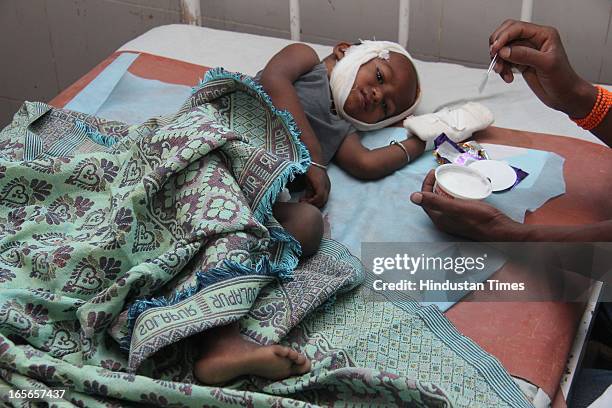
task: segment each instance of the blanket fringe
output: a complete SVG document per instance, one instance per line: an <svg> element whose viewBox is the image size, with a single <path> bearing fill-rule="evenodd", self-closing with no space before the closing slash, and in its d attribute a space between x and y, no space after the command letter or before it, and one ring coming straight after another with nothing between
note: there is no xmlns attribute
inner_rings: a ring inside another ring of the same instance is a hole
<svg viewBox="0 0 612 408"><path fill-rule="evenodd" d="M284 252L284 255L276 265L279 271L279 278L286 280L293 278L293 271L299 262L299 258L302 254L302 250L298 241L281 227L270 227L269 232L272 239L276 241L284 244L286 248Z"/></svg>
<svg viewBox="0 0 612 408"><path fill-rule="evenodd" d="M76 127L85 133L85 135L95 142L106 147L110 147L114 145L117 141L117 139L111 136L102 134L96 129L92 126L84 122L80 121L76 121Z"/></svg>

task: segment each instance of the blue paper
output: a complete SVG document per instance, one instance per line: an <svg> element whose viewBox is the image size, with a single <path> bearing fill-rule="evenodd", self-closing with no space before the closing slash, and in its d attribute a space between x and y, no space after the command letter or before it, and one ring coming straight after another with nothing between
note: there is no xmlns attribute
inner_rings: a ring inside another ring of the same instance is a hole
<svg viewBox="0 0 612 408"><path fill-rule="evenodd" d="M135 61L139 54L129 53L122 53L68 103L65 107L67 109L94 115L105 103L112 92L130 66Z"/></svg>

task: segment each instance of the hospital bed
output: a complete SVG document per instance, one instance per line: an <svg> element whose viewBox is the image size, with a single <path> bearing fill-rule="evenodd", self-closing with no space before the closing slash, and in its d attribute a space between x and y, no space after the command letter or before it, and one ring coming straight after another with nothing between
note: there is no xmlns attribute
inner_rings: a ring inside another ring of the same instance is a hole
<svg viewBox="0 0 612 408"><path fill-rule="evenodd" d="M535 98L520 77L509 86L497 78L491 79L484 93L479 95L477 89L484 70L450 64L417 61L417 68L422 79L424 96L417 114L435 111L442 107L468 100L482 101L496 116L496 126L479 133L477 138L480 142L551 151L564 158L565 194L551 200L526 217L524 222L539 224L579 224L609 219L612 215L609 198L612 181L600 174L611 174L610 151L591 135L572 124L564 115L549 109ZM554 406L563 406L579 360L599 293L598 286L593 288L588 305L556 302L460 302L447 311L446 315L460 331L497 358L512 375L535 385L553 401ZM165 83L191 86L197 83L208 67L222 66L227 69L253 75L262 68L272 55L291 41L184 25L170 25L156 28L127 43L52 100L51 105L64 108L122 55L135 54L127 72L132 75ZM330 47L312 44L321 58L330 52Z"/></svg>

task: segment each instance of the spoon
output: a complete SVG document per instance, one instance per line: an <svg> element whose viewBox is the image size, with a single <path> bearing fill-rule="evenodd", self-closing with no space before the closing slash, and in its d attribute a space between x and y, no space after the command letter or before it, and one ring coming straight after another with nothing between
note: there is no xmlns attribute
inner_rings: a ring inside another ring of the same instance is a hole
<svg viewBox="0 0 612 408"><path fill-rule="evenodd" d="M484 75L478 88L479 93L480 95L483 91L488 81L489 75L491 72L497 60L498 56L497 52L491 62L486 73Z"/></svg>

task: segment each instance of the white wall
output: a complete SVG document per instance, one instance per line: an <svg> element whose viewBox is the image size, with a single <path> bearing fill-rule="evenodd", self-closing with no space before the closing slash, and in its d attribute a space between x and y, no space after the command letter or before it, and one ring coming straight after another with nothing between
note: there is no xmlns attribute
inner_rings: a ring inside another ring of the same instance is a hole
<svg viewBox="0 0 612 408"><path fill-rule="evenodd" d="M124 43L156 26L180 22L180 0L0 0L0 91L0 128L7 124L24 100L48 101L108 56Z"/></svg>
<svg viewBox="0 0 612 408"><path fill-rule="evenodd" d="M508 18L519 19L521 14L521 0L410 0L409 51L416 56L427 60L456 62L472 66L485 66L488 62L488 37L499 24ZM534 0L533 22L555 26L560 30L572 63L581 75L594 82L612 83L612 33L610 29L612 14L612 0ZM371 38L397 40L399 0L301 0L302 40L327 44L333 44L341 40L352 41L361 38ZM201 0L204 26L258 34L289 38L289 0Z"/></svg>

